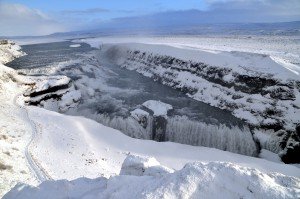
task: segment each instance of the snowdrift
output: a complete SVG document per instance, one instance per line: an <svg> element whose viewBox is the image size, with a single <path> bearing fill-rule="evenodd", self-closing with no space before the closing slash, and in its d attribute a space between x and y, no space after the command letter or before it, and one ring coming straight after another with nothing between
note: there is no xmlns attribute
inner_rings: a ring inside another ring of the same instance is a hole
<svg viewBox="0 0 300 199"><path fill-rule="evenodd" d="M154 158L129 155L124 162L119 176L108 178L98 178L94 179L80 178L70 181L65 180L51 181L44 182L37 187L19 184L3 197L6 199L24 199L30 198L34 199L42 198L46 199L63 198L126 198L130 199L139 198L204 198L208 199L223 198L229 199L240 198L268 198L272 199L281 198L296 198L300 196L300 180L296 178L286 176L276 173L263 173L255 169L240 166L231 163L217 162L203 163L199 162L186 164L181 170L175 172L171 169L161 166Z"/></svg>

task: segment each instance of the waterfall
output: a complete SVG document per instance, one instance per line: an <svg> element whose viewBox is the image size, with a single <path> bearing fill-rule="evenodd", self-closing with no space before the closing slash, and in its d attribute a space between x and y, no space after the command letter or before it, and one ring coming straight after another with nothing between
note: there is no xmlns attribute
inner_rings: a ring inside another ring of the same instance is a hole
<svg viewBox="0 0 300 199"><path fill-rule="evenodd" d="M238 126L229 127L225 125L214 125L190 120L184 116L177 116L166 119L166 126L162 127L157 126L157 123L152 115L148 117L147 127L145 128L137 121L131 117L124 118L122 117L113 117L103 114L90 114L85 116L105 125L119 130L129 136L134 138L161 141L169 141L196 146L200 146L209 147L240 154L251 156L258 156L258 150L252 136L251 132L248 127L239 128ZM159 130L159 135L157 138L157 130Z"/></svg>
<svg viewBox="0 0 300 199"><path fill-rule="evenodd" d="M236 126L230 128L224 125L213 125L200 122L192 121L185 117L176 116L168 119L167 123L166 136L166 140L175 142L197 146L201 146L210 147L232 152L250 156L257 156L258 151L249 128L245 127L241 129Z"/></svg>

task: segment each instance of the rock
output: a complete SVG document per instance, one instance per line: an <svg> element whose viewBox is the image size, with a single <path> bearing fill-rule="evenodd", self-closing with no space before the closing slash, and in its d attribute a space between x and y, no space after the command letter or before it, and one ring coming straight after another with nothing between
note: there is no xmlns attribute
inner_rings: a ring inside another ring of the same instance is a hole
<svg viewBox="0 0 300 199"><path fill-rule="evenodd" d="M300 161L300 138L299 129L299 125L298 125L295 132L290 133L288 137L286 137L287 141L284 144L285 147L284 148L279 154L283 162L288 163L299 163Z"/></svg>
<svg viewBox="0 0 300 199"><path fill-rule="evenodd" d="M136 109L130 112L132 117L144 128L146 128L148 124L148 121L149 113L143 110L138 108L139 109Z"/></svg>
<svg viewBox="0 0 300 199"><path fill-rule="evenodd" d="M51 110L63 112L67 111L68 109L76 106L80 102L81 96L80 91L75 90L74 86L71 82L71 79L65 76L28 76L25 84L30 86L30 89L23 95L28 98L24 101L30 105L38 105Z"/></svg>
<svg viewBox="0 0 300 199"><path fill-rule="evenodd" d="M154 140L160 142L166 141L165 137L167 124L167 119L163 116L153 116L152 134L152 140Z"/></svg>

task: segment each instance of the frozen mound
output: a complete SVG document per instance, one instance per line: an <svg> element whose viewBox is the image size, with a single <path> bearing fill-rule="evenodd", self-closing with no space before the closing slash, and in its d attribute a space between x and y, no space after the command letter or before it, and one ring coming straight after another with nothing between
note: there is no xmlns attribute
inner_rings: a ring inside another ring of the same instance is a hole
<svg viewBox="0 0 300 199"><path fill-rule="evenodd" d="M173 107L169 104L164 103L160 101L153 100L149 100L145 102L142 105L147 108L153 111L153 115L156 116L166 116L169 110L173 109Z"/></svg>
<svg viewBox="0 0 300 199"><path fill-rule="evenodd" d="M134 156L128 156L123 163L121 174L127 174L108 178L99 178L93 179L81 178L71 181L64 180L52 181L46 181L42 183L37 187L30 186L23 184L18 184L8 193L3 198L8 199L12 198L19 199L32 198L30 199L41 198L91 198L89 199L98 198L126 198L130 199L141 198L204 198L209 199L222 198L226 199L253 198L275 199L280 198L299 198L300 194L300 179L286 176L276 173L263 173L258 170L240 166L235 164L222 162L199 163L190 163L186 165L180 170L173 173L166 171L157 175L151 175L158 170L152 170L147 173L146 171L154 167L159 167L159 163L153 158L149 158Z"/></svg>
<svg viewBox="0 0 300 199"><path fill-rule="evenodd" d="M140 176L145 175L156 176L174 172L173 170L166 167L160 165L160 164L155 158L151 157L143 157L135 155L129 155L124 161L121 168L120 175L131 175Z"/></svg>

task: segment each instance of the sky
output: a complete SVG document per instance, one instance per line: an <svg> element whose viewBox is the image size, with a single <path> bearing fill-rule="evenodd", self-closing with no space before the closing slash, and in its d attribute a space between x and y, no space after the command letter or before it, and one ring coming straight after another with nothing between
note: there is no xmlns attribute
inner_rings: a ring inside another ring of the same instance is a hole
<svg viewBox="0 0 300 199"><path fill-rule="evenodd" d="M300 0L0 0L0 36L45 35L57 32L61 32L107 28L120 27L156 27L169 25L173 26L196 25L203 23L232 23L265 22L300 21Z"/></svg>

